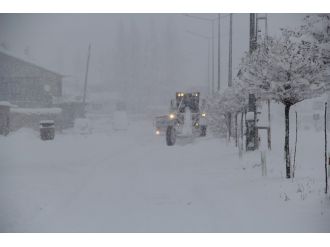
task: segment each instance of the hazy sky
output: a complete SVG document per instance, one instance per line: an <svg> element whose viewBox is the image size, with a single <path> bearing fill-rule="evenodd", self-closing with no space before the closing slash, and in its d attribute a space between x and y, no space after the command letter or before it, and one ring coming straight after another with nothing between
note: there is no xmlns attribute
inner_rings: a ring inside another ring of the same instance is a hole
<svg viewBox="0 0 330 247"><path fill-rule="evenodd" d="M0 43L4 44L12 53L24 55L24 48L30 58L39 64L75 78L77 85L82 85L83 75L84 75L88 44L92 43L92 53L90 67L89 85L92 91L98 88L111 92L121 90L121 93L129 88L135 95L142 95L147 87L152 88L154 93L153 101L157 104L161 104L171 97L170 93L179 90L187 90L191 87L203 87L207 92L208 80L212 78L208 69L208 40L191 34L193 33L211 37L211 22L187 17L181 14L0 14ZM233 14L233 60L234 74L242 56L248 48L249 14ZM268 14L268 25L269 35L277 35L281 27L292 27L299 26L305 14ZM228 39L229 19L227 14L221 13L221 88L227 85ZM215 66L217 66L217 39L214 39L214 52ZM217 14L193 14L200 17L217 18ZM217 24L213 33L217 36ZM117 84L127 83L125 88ZM217 69L215 68L215 80L217 80ZM126 78L123 83L122 78Z"/></svg>

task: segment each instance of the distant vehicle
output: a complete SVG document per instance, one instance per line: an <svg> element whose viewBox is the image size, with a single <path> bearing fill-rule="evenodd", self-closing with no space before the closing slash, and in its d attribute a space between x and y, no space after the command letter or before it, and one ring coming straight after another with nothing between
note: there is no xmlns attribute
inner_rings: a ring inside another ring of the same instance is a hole
<svg viewBox="0 0 330 247"><path fill-rule="evenodd" d="M174 145L177 137L184 136L206 136L207 126L205 107L205 102L203 99L201 107L200 104L200 92L188 93L177 92L175 100L171 101L170 113L168 115L156 117L155 124L156 130L156 134L160 135L164 133L166 137L166 142L168 146Z"/></svg>

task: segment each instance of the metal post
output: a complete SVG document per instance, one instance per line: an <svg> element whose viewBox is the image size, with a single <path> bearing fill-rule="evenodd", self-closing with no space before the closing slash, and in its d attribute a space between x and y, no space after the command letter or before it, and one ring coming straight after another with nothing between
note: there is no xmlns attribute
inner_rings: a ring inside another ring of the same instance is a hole
<svg viewBox="0 0 330 247"><path fill-rule="evenodd" d="M212 21L212 26L211 24L212 30L212 92L214 93L215 90L214 89L215 87L214 82L215 84L214 79L214 21Z"/></svg>
<svg viewBox="0 0 330 247"><path fill-rule="evenodd" d="M256 26L255 21L255 15L256 14L252 13L250 15L250 30L249 47L249 52L251 53L253 52L255 48L256 37L255 24Z"/></svg>
<svg viewBox="0 0 330 247"><path fill-rule="evenodd" d="M238 113L236 111L235 116L235 146L238 147L238 128L237 117Z"/></svg>
<svg viewBox="0 0 330 247"><path fill-rule="evenodd" d="M83 100L83 106L85 106L86 100L87 85L88 77L89 68L89 64L91 49L91 44L89 44L88 51L86 66L85 77L84 85Z"/></svg>
<svg viewBox="0 0 330 247"><path fill-rule="evenodd" d="M228 78L228 86L231 87L232 85L232 14L230 14L230 20L229 37L229 57Z"/></svg>
<svg viewBox="0 0 330 247"><path fill-rule="evenodd" d="M221 78L220 74L221 68L221 55L220 57L221 52L221 48L220 31L221 28L220 23L220 14L218 14L218 86L217 90L220 91L220 84Z"/></svg>
<svg viewBox="0 0 330 247"><path fill-rule="evenodd" d="M208 60L207 64L208 72L207 71L208 75L207 77L209 89L209 94L212 95L212 87L210 79L210 42L211 44L210 39L208 39Z"/></svg>
<svg viewBox="0 0 330 247"><path fill-rule="evenodd" d="M267 40L268 37L268 14L265 14L265 34Z"/></svg>
<svg viewBox="0 0 330 247"><path fill-rule="evenodd" d="M269 125L268 128L269 126L268 143L268 147L270 151L271 149L271 120L270 105L270 100L267 101L268 107L268 121Z"/></svg>
<svg viewBox="0 0 330 247"><path fill-rule="evenodd" d="M327 102L325 102L325 106L324 121L325 140L325 192L327 195L328 185L328 179L327 172L328 174L327 167Z"/></svg>

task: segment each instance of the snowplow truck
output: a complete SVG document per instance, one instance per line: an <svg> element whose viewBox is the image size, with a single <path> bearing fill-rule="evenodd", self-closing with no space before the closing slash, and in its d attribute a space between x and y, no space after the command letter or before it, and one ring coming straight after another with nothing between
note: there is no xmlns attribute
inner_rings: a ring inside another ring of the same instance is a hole
<svg viewBox="0 0 330 247"><path fill-rule="evenodd" d="M205 102L204 100L200 107L200 92L188 93L177 92L175 100L171 100L170 113L166 116L158 117L156 121L156 133L160 133L161 129L165 132L166 140L166 144L170 146L174 145L177 137L202 136L206 136L207 125L206 118L205 106Z"/></svg>

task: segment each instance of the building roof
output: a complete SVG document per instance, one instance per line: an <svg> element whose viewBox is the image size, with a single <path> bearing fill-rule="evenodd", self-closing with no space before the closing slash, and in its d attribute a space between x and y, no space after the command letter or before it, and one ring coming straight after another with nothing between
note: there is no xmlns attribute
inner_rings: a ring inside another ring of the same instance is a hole
<svg viewBox="0 0 330 247"><path fill-rule="evenodd" d="M0 53L4 55L20 61L24 63L26 63L37 68L54 74L61 77L66 77L60 73L50 69L44 67L36 63L16 54L14 54L11 52L1 49L0 48Z"/></svg>

